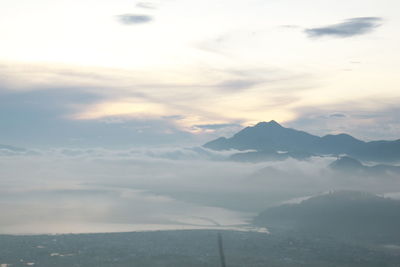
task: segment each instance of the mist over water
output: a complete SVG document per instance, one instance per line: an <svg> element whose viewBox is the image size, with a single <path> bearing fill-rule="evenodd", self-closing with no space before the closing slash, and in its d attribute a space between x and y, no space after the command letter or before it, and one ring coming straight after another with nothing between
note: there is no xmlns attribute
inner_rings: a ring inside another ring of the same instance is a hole
<svg viewBox="0 0 400 267"><path fill-rule="evenodd" d="M213 152L199 148L159 148L161 149L119 150L93 149L88 150L70 149L59 149L38 151L11 152L3 150L0 157L0 233L15 234L138 231L169 229L222 229L251 230L248 225L254 215L266 208L291 200L321 193L326 191L347 189L366 191L382 194L400 192L400 181L392 177L380 177L349 175L338 175L327 166L336 159L327 157L319 157L304 161L289 159L281 162L255 163L230 162L226 159L232 152Z"/></svg>

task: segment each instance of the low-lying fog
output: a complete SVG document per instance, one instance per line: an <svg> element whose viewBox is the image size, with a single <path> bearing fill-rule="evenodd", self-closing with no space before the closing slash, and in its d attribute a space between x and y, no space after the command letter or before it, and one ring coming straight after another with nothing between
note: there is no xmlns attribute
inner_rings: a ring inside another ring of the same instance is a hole
<svg viewBox="0 0 400 267"><path fill-rule="evenodd" d="M101 149L80 150L62 149L43 151L13 152L4 150L0 152L0 233L22 234L49 233L107 232L172 229L225 228L245 230L252 217L269 206L330 190L346 189L367 191L381 194L400 192L400 177L371 177L337 174L328 167L335 158L316 158L306 161L297 161L292 159L280 162L256 163L240 163L227 161L228 153L218 153L198 148L162 149L114 151Z"/></svg>

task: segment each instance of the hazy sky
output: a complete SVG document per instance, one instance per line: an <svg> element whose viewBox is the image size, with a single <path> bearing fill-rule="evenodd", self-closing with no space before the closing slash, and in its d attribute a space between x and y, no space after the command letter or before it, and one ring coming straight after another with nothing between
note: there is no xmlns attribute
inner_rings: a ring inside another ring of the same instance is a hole
<svg viewBox="0 0 400 267"><path fill-rule="evenodd" d="M201 142L212 137L231 133L243 126L262 121L277 120L285 125L319 134L346 132L365 139L400 139L400 95L398 73L400 67L399 2L395 0L246 0L195 1L190 0L138 1L128 0L0 0L0 34L1 38L0 61L0 143L19 145L157 144L191 142Z"/></svg>

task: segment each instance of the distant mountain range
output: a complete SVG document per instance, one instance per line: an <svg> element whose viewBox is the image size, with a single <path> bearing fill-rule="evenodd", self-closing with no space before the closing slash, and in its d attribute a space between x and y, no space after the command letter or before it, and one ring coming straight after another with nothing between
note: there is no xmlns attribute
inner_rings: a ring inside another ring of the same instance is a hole
<svg viewBox="0 0 400 267"><path fill-rule="evenodd" d="M234 149L243 151L248 150L255 150L252 152L239 153L232 156L232 160L249 161L280 160L289 157L302 159L315 155L331 155L338 156L343 154L362 160L381 162L395 162L400 161L400 140L390 141L376 141L366 142L355 138L347 134L327 135L320 137L306 132L284 127L273 120L269 122L261 122L254 126L245 128L230 138L222 137L202 145L206 148L214 150L227 150Z"/></svg>
<svg viewBox="0 0 400 267"><path fill-rule="evenodd" d="M269 227L272 231L299 231L308 235L327 236L346 238L384 240L390 239L399 240L400 234L398 227L400 224L400 201L381 197L370 193L353 191L336 191L312 197L305 200L298 204L286 204L270 208L261 213L255 218L254 222L256 225Z"/></svg>
<svg viewBox="0 0 400 267"><path fill-rule="evenodd" d="M351 174L379 175L393 175L400 176L400 166L395 166L383 164L379 164L370 166L364 165L359 161L350 157L344 156L331 163L330 167L334 170Z"/></svg>

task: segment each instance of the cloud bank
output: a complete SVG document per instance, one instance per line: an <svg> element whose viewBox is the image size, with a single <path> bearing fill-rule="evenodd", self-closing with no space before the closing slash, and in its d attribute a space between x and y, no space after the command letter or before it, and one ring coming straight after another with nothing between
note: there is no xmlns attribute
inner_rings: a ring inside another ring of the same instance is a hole
<svg viewBox="0 0 400 267"><path fill-rule="evenodd" d="M218 224L227 227L246 224L252 216L268 207L291 199L312 195L331 190L347 189L369 191L377 193L400 192L400 180L395 177L372 177L337 174L327 167L335 158L317 158L307 161L288 160L280 162L269 162L254 164L230 162L225 160L231 152L213 152L198 148L159 148L153 149L119 150L95 149L55 149L51 150L11 151L0 155L0 228L3 233L37 233L45 230L55 232L76 232L94 229L98 231L123 231L143 229L144 226L160 229L191 227L209 227Z"/></svg>

